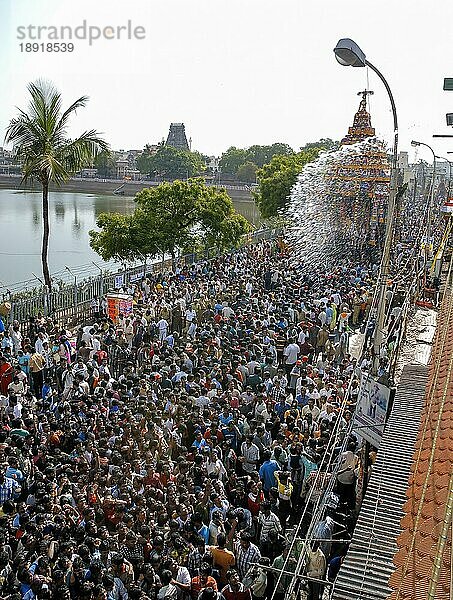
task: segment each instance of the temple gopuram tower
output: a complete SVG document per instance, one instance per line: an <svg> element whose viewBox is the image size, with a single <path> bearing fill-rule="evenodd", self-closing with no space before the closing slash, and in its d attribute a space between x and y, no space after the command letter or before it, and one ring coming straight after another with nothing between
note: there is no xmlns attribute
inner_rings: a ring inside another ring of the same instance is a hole
<svg viewBox="0 0 453 600"><path fill-rule="evenodd" d="M185 127L184 123L171 123L166 143L167 146L171 146L177 149L188 151L190 150L185 131Z"/></svg>

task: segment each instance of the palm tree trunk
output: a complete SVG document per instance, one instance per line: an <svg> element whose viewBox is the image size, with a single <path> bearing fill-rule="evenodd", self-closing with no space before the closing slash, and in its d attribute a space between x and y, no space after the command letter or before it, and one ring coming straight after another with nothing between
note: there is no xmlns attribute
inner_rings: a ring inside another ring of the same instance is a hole
<svg viewBox="0 0 453 600"><path fill-rule="evenodd" d="M42 263L42 270L45 283L50 292L51 289L51 280L48 263L48 254L49 234L50 230L49 225L49 218L48 183L43 183L42 199L43 232L41 257Z"/></svg>

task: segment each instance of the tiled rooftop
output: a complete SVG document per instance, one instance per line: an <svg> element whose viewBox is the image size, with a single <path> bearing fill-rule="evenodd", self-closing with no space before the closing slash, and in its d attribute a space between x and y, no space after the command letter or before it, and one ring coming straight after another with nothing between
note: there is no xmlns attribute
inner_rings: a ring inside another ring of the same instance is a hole
<svg viewBox="0 0 453 600"><path fill-rule="evenodd" d="M406 494L413 454L423 407L428 371L426 365L405 365L402 373L399 387L395 396L392 412L386 427L359 516L350 548L336 581L333 596L333 600L385 600L391 592L387 581L394 570L393 558L397 549L396 540L401 531L400 521L403 516L403 506L407 499Z"/></svg>
<svg viewBox="0 0 453 600"><path fill-rule="evenodd" d="M407 500L404 505L405 516L401 520L402 532L397 539L398 550L394 557L395 570L388 580L392 591L387 600L451 600L453 575L452 554L453 465L453 298L450 293L442 303L430 364L428 384L410 472L409 485L406 492Z"/></svg>

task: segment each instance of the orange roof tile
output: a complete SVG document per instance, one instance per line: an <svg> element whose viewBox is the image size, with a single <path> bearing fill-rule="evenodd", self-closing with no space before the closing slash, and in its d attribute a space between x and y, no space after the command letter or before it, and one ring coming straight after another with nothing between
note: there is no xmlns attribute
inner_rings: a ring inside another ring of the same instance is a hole
<svg viewBox="0 0 453 600"><path fill-rule="evenodd" d="M406 495L408 499L403 508L405 514L401 520L402 531L397 540L398 550L393 559L396 569L389 579L389 585L393 590L387 600L422 600L427 598L428 589L435 590L435 600L449 600L451 591L451 563L452 559L451 520L449 527L450 532L443 544L439 542L440 534L451 516L445 514L451 493L453 454L453 296L451 292L442 304L432 351L426 395ZM441 564L439 571L434 570L434 564Z"/></svg>

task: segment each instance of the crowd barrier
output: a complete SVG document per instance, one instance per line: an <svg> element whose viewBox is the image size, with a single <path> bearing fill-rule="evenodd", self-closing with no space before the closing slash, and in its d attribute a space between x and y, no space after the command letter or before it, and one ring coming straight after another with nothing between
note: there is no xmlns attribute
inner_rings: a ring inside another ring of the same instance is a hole
<svg viewBox="0 0 453 600"><path fill-rule="evenodd" d="M108 292L128 286L141 280L145 275L162 272L169 272L172 268L172 258L150 262L144 261L141 264L111 272L103 272L73 283L61 283L49 291L45 286L35 287L15 294L7 293L3 295L3 307L9 308L9 313L2 318L7 323L17 320L21 323L27 322L30 316L36 316L41 313L45 316L54 317L63 323L81 322L88 318L92 312L91 305L93 299L100 298ZM176 262L178 266L186 266L196 262L210 260L222 254L217 248L209 248L201 254L192 253L179 257ZM262 240L274 239L283 233L280 228L257 230L244 236L241 246L258 242Z"/></svg>

